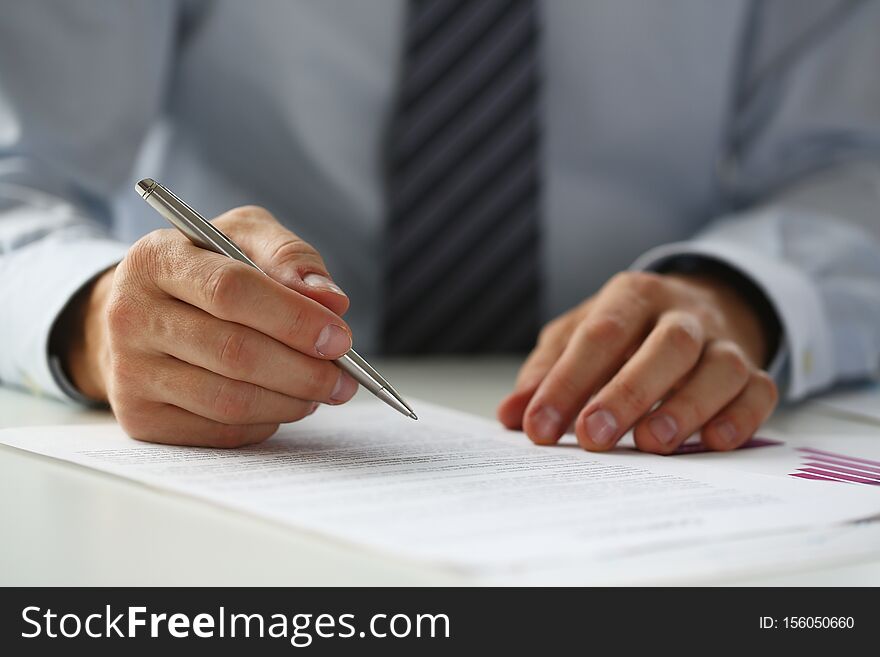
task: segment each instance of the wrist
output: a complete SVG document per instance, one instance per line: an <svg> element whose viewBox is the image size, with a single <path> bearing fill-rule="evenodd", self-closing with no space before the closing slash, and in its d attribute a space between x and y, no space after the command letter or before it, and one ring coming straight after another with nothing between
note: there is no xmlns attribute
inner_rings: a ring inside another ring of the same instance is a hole
<svg viewBox="0 0 880 657"><path fill-rule="evenodd" d="M110 294L115 268L111 268L98 276L75 295L64 309L54 327L51 340L53 352L57 354L66 375L73 386L86 397L99 401L107 401L106 379L105 374L109 360L105 315L105 311Z"/></svg>

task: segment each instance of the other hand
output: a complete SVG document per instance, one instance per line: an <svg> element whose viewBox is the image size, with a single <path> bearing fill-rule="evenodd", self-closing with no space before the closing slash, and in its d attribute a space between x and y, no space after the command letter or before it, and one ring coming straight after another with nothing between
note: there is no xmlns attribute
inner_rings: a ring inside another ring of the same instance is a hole
<svg viewBox="0 0 880 657"><path fill-rule="evenodd" d="M70 341L65 364L74 384L89 397L108 400L120 424L132 437L155 442L225 447L255 443L270 437L281 423L299 420L313 412L319 403L338 404L350 400L358 384L330 361L351 349L351 331L341 317L349 305L346 295L333 283L318 252L280 224L263 208L242 206L219 217L213 222L242 248L269 276L227 257L197 248L175 229L153 231L133 245L122 262L99 278L82 302L80 337Z"/></svg>
<svg viewBox="0 0 880 657"><path fill-rule="evenodd" d="M761 369L768 357L769 340L755 311L737 291L719 280L697 276L626 272L613 277L597 295L547 325L519 373L514 392L499 404L498 417L507 428L523 429L535 444L555 444L572 423L580 446L591 451L610 450L631 427L638 449L661 454L671 453L692 434L699 431L704 445L714 450L733 450L748 440L774 409L778 396L773 380Z"/></svg>

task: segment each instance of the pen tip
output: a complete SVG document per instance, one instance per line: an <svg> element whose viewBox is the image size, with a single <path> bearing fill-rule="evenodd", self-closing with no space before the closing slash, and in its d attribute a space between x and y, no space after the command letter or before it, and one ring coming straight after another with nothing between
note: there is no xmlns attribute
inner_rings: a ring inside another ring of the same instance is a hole
<svg viewBox="0 0 880 657"><path fill-rule="evenodd" d="M413 412L411 411L409 415L413 420L418 420L418 419L417 415Z"/></svg>

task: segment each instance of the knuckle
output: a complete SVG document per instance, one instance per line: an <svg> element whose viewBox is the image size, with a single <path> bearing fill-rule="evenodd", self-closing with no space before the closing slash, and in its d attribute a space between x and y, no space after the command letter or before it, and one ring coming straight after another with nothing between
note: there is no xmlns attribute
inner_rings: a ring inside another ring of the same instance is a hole
<svg viewBox="0 0 880 657"><path fill-rule="evenodd" d="M772 377L764 371L758 371L753 376L755 384L758 388L763 398L769 401L771 408L776 406L779 400L779 394L778 387Z"/></svg>
<svg viewBox="0 0 880 657"><path fill-rule="evenodd" d="M583 396L584 392L581 386L571 372L563 371L555 373L552 380L553 396L563 401L568 401L577 399Z"/></svg>
<svg viewBox="0 0 880 657"><path fill-rule="evenodd" d="M612 314L608 314L595 319L591 320L585 325L584 334L588 341L600 344L615 344L621 341L626 335L626 326L624 321L618 316Z"/></svg>
<svg viewBox="0 0 880 657"><path fill-rule="evenodd" d="M316 269L320 271L326 271L324 263L317 250L310 244L291 234L289 234L279 241L274 247L270 256L270 261L276 265L289 265L292 263L298 263L302 265L309 265L311 269Z"/></svg>
<svg viewBox="0 0 880 657"><path fill-rule="evenodd" d="M673 408L666 408L673 416L678 416L681 420L680 425L683 427L696 427L709 418L711 414L705 403L699 396L688 394L679 393L676 397Z"/></svg>
<svg viewBox="0 0 880 657"><path fill-rule="evenodd" d="M628 417L639 416L648 408L653 400L649 400L644 390L636 383L625 378L615 383L613 396L626 411Z"/></svg>
<svg viewBox="0 0 880 657"><path fill-rule="evenodd" d="M107 327L111 336L115 335L126 334L133 331L140 325L141 315L140 309L136 303L131 300L131 298L125 295L113 295L107 305L105 313L105 319Z"/></svg>
<svg viewBox="0 0 880 657"><path fill-rule="evenodd" d="M663 341L678 353L687 357L696 357L702 349L703 343L702 332L698 322L690 316L683 316L667 324L664 328Z"/></svg>
<svg viewBox="0 0 880 657"><path fill-rule="evenodd" d="M252 418L260 389L255 386L241 384L236 381L225 379L217 387L211 403L212 412L226 424L248 424Z"/></svg>
<svg viewBox="0 0 880 657"><path fill-rule="evenodd" d="M248 346L250 341L246 332L239 330L232 330L220 341L220 345L218 357L218 362L223 370L240 374L248 374L250 369L249 366L253 361Z"/></svg>
<svg viewBox="0 0 880 657"><path fill-rule="evenodd" d="M725 325L725 321L723 313L720 308L705 304L701 304L693 307L690 311L693 316L698 320L701 326L708 327L715 330Z"/></svg>
<svg viewBox="0 0 880 657"><path fill-rule="evenodd" d="M215 223L222 225L228 224L243 225L251 225L269 220L273 216L264 208L257 205L245 205L231 209L216 219Z"/></svg>
<svg viewBox="0 0 880 657"><path fill-rule="evenodd" d="M248 204L237 208L238 213L246 217L258 220L264 220L272 216L270 212L265 208L261 206L253 204Z"/></svg>
<svg viewBox="0 0 880 657"><path fill-rule="evenodd" d="M274 279L288 287L295 287L306 273L315 273L329 275L323 259L313 247L290 233L286 233L283 237L268 246L270 264L267 270Z"/></svg>
<svg viewBox="0 0 880 657"><path fill-rule="evenodd" d="M204 295L207 302L211 307L222 313L234 303L238 295L239 285L237 270L233 261L228 261L215 265L205 279L204 286Z"/></svg>
<svg viewBox="0 0 880 657"><path fill-rule="evenodd" d="M618 272L609 278L605 287L622 289L623 288L627 289L631 287L633 276L636 272L626 270Z"/></svg>
<svg viewBox="0 0 880 657"><path fill-rule="evenodd" d="M543 326L540 330L538 334L538 344L542 344L552 339L554 333L557 329L556 319L549 322Z"/></svg>
<svg viewBox="0 0 880 657"><path fill-rule="evenodd" d="M304 396L305 398L317 401L329 400L330 397L341 375L341 371L333 364L325 361L318 361L309 366L306 378Z"/></svg>
<svg viewBox="0 0 880 657"><path fill-rule="evenodd" d="M561 333L563 333L566 322L561 318L555 318L543 326L540 331L538 337L538 344L545 345L554 342Z"/></svg>
<svg viewBox="0 0 880 657"><path fill-rule="evenodd" d="M748 378L750 371L750 366L745 356L740 348L732 342L726 341L715 341L709 348L707 356L721 365L729 376L733 376L737 381L744 381Z"/></svg>
<svg viewBox="0 0 880 657"><path fill-rule="evenodd" d="M142 265L153 260L159 247L160 236L162 235L162 231L152 231L134 242L129 248L126 254L125 260L136 265Z"/></svg>
<svg viewBox="0 0 880 657"><path fill-rule="evenodd" d="M319 255L317 250L309 243L291 234L279 241L274 250L274 258L287 260L299 258L303 256L312 257L316 257Z"/></svg>
<svg viewBox="0 0 880 657"><path fill-rule="evenodd" d="M650 297L658 293L663 284L664 279L661 275L653 272L637 271L629 271L618 274L621 278L620 283L627 288L631 289L638 295L642 297Z"/></svg>
<svg viewBox="0 0 880 657"><path fill-rule="evenodd" d="M310 324L309 313L307 309L298 304L290 307L286 322L288 333L292 341L296 344L301 343Z"/></svg>
<svg viewBox="0 0 880 657"><path fill-rule="evenodd" d="M124 281L129 285L146 287L149 280L154 278L162 250L161 244L164 240L165 231L160 230L149 233L132 244L127 251L125 256L117 268L117 273L120 281Z"/></svg>
<svg viewBox="0 0 880 657"><path fill-rule="evenodd" d="M540 382L544 379L552 364L549 358L547 358L539 351L535 350L529 356L526 362L520 369L516 377L515 390L522 392L529 390L534 390Z"/></svg>

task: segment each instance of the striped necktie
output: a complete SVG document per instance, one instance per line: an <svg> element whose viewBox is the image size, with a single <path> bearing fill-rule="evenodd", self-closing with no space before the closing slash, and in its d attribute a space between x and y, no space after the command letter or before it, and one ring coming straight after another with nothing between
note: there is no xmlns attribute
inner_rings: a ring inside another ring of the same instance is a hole
<svg viewBox="0 0 880 657"><path fill-rule="evenodd" d="M388 145L387 175L389 216L385 258L385 300L382 333L384 351L393 354L521 351L532 347L539 325L539 193L538 38L535 0L410 0L401 83L393 115Z"/></svg>

